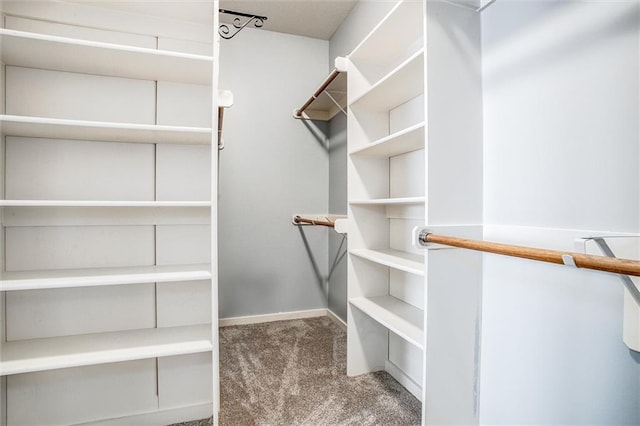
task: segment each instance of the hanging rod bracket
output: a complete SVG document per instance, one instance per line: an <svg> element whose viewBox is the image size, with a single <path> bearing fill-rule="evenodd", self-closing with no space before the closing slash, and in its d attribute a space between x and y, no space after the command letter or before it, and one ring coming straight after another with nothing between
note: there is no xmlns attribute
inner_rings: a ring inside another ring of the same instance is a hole
<svg viewBox="0 0 640 426"><path fill-rule="evenodd" d="M221 23L219 26L218 32L221 37L225 39L231 39L243 29L250 24L253 23L255 28L260 28L264 25L264 21L268 19L267 17L248 13L233 11L225 9L219 9L219 13L227 14L235 16L232 24ZM243 23L243 18L248 18ZM233 29L228 26L232 25Z"/></svg>

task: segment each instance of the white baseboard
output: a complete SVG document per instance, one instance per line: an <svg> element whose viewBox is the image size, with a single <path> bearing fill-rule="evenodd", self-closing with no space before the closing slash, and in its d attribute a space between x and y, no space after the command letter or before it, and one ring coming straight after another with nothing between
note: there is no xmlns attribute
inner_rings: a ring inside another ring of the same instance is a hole
<svg viewBox="0 0 640 426"><path fill-rule="evenodd" d="M207 418L211 416L213 412L213 405L211 403L172 409L161 410L149 413L135 415L87 423L83 425L102 426L129 426L133 425L140 426L159 426Z"/></svg>
<svg viewBox="0 0 640 426"><path fill-rule="evenodd" d="M338 325L342 330L346 332L347 330L347 323L344 321L338 316L333 312L331 310L327 309L327 313L326 315Z"/></svg>
<svg viewBox="0 0 640 426"><path fill-rule="evenodd" d="M397 366L391 362L387 360L385 363L385 371L395 379L402 385L412 394L419 400L422 402L422 388L402 370Z"/></svg>
<svg viewBox="0 0 640 426"><path fill-rule="evenodd" d="M309 318L327 316L329 311L325 308L317 309L300 311L286 312L271 314L258 315L238 317L224 318L219 320L219 327L253 324L287 320Z"/></svg>

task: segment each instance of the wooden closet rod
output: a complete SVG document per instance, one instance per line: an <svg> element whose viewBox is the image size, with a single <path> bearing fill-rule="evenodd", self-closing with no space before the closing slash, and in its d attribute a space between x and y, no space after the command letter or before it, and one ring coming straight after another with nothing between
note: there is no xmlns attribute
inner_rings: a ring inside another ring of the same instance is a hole
<svg viewBox="0 0 640 426"><path fill-rule="evenodd" d="M310 106L313 101L319 97L340 73L340 71L334 69L312 96L308 99L302 107L296 111L296 117L299 118L301 117L303 112Z"/></svg>
<svg viewBox="0 0 640 426"><path fill-rule="evenodd" d="M325 226L333 228L336 225L332 222L315 220L301 217L302 216L297 216L293 219L295 223L305 223L314 225L318 225Z"/></svg>
<svg viewBox="0 0 640 426"><path fill-rule="evenodd" d="M459 238L423 232L419 237L420 244L433 243L479 251L552 263L559 264L575 264L576 267L634 276L640 276L640 261L569 252L565 252L484 241Z"/></svg>

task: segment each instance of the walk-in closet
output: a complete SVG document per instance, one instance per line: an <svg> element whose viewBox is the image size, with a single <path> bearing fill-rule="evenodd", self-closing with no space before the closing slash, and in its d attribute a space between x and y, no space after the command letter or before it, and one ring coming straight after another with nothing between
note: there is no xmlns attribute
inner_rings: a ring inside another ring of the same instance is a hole
<svg viewBox="0 0 640 426"><path fill-rule="evenodd" d="M99 425L327 425L638 425L640 419L640 1L535 0L0 0L0 426Z"/></svg>

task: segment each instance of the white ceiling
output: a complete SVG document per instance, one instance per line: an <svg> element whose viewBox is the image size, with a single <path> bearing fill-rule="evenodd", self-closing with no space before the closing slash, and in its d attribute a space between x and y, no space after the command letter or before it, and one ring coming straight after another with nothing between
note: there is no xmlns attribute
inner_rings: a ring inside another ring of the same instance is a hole
<svg viewBox="0 0 640 426"><path fill-rule="evenodd" d="M354 6L358 0L220 0L220 8L259 15L268 17L262 28L266 30L291 34L326 40L330 38ZM230 15L220 14L221 21L231 23L233 19Z"/></svg>
<svg viewBox="0 0 640 426"><path fill-rule="evenodd" d="M220 8L259 15L268 17L262 28L266 30L292 34L326 40L330 38L358 0L220 0ZM213 3L209 0L70 0L100 7L110 8L134 13L138 13L207 24L211 23L213 14ZM219 14L222 22L233 23L233 17L225 14Z"/></svg>

